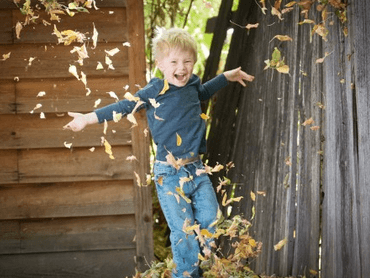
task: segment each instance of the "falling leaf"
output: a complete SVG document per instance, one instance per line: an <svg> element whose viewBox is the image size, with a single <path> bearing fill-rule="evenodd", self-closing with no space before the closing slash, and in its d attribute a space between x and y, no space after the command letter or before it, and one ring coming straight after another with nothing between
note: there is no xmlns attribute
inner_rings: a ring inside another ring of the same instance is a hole
<svg viewBox="0 0 370 278"><path fill-rule="evenodd" d="M177 139L176 143L177 141L177 146L181 146L182 142L182 140L181 136L177 133L176 134L176 139L177 137L176 141Z"/></svg>
<svg viewBox="0 0 370 278"><path fill-rule="evenodd" d="M251 190L250 194L252 201L255 201L256 197L255 193L252 191Z"/></svg>
<svg viewBox="0 0 370 278"><path fill-rule="evenodd" d="M211 172L218 172L222 170L223 168L224 170L224 166L220 164L216 163L218 164L216 166L212 168Z"/></svg>
<svg viewBox="0 0 370 278"><path fill-rule="evenodd" d="M155 113L154 114L155 119L160 121L164 121L164 119L160 117Z"/></svg>
<svg viewBox="0 0 370 278"><path fill-rule="evenodd" d="M10 52L6 54L4 54L1 56L4 58L0 60L4 61L10 58L11 52Z"/></svg>
<svg viewBox="0 0 370 278"><path fill-rule="evenodd" d="M125 42L124 41L123 46L127 47L131 47L131 44L129 42Z"/></svg>
<svg viewBox="0 0 370 278"><path fill-rule="evenodd" d="M46 118L44 113L42 111L40 114L40 118L43 119L45 119Z"/></svg>
<svg viewBox="0 0 370 278"><path fill-rule="evenodd" d="M101 99L98 99L95 101L94 108L97 108L101 102Z"/></svg>
<svg viewBox="0 0 370 278"><path fill-rule="evenodd" d="M92 38L93 42L93 46L92 49L95 49L97 45L98 36L98 32L96 28L95 29L95 25L93 22L93 34Z"/></svg>
<svg viewBox="0 0 370 278"><path fill-rule="evenodd" d="M186 202L190 204L191 202L191 201L185 194L182 188L178 187L176 187L176 191Z"/></svg>
<svg viewBox="0 0 370 278"><path fill-rule="evenodd" d="M32 114L34 113L34 110L36 110L42 107L42 104L36 104L36 105L33 109L33 110L29 112Z"/></svg>
<svg viewBox="0 0 370 278"><path fill-rule="evenodd" d="M177 170L179 170L181 167L181 158L180 160L176 160L172 153L168 151L167 151L168 153L166 157L166 161Z"/></svg>
<svg viewBox="0 0 370 278"><path fill-rule="evenodd" d="M306 24L315 24L315 21L308 19L306 19L298 23L299 25Z"/></svg>
<svg viewBox="0 0 370 278"><path fill-rule="evenodd" d="M114 56L116 54L120 51L118 48L115 48L111 50L105 50L105 54L106 53L110 56Z"/></svg>
<svg viewBox="0 0 370 278"><path fill-rule="evenodd" d="M275 39L278 39L280 41L292 41L294 40L290 37L286 35L277 35L273 37L270 42Z"/></svg>
<svg viewBox="0 0 370 278"><path fill-rule="evenodd" d="M332 53L325 52L325 56L322 58L320 58L316 60L316 64L319 63L323 63L325 58L331 54Z"/></svg>
<svg viewBox="0 0 370 278"><path fill-rule="evenodd" d="M281 249L285 244L286 246L287 241L288 242L287 238L283 238L285 239L279 241L275 246L274 244L274 250L277 251Z"/></svg>
<svg viewBox="0 0 370 278"><path fill-rule="evenodd" d="M163 184L163 176L159 176L157 180L157 183L162 186Z"/></svg>
<svg viewBox="0 0 370 278"><path fill-rule="evenodd" d="M140 100L140 98L138 97L133 96L130 92L126 92L124 96L124 98L125 98L130 101L134 101L136 102Z"/></svg>
<svg viewBox="0 0 370 278"><path fill-rule="evenodd" d="M134 174L136 178L137 185L138 187L142 187L142 185L141 180L139 175L134 171Z"/></svg>
<svg viewBox="0 0 370 278"><path fill-rule="evenodd" d="M16 28L15 26L16 31L16 35L17 39L20 39L20 33L23 28L23 24L22 26L21 22L18 21L16 24Z"/></svg>
<svg viewBox="0 0 370 278"><path fill-rule="evenodd" d="M204 120L208 120L210 117L204 113L203 113L199 115L201 116L200 117Z"/></svg>
<svg viewBox="0 0 370 278"><path fill-rule="evenodd" d="M112 148L108 141L105 139L104 138L104 143L103 143L105 148L105 152L109 155L109 158L113 160L114 159L116 158L114 157L112 152Z"/></svg>
<svg viewBox="0 0 370 278"><path fill-rule="evenodd" d="M321 126L313 126L309 128L314 131L315 131L321 128L319 127Z"/></svg>
<svg viewBox="0 0 370 278"><path fill-rule="evenodd" d="M288 3L284 6L286 7L290 7L294 6L297 2L296 1L292 1Z"/></svg>
<svg viewBox="0 0 370 278"><path fill-rule="evenodd" d="M132 155L131 156L127 156L126 159L128 161L132 162L136 160L137 161L138 161L136 157L137 156Z"/></svg>
<svg viewBox="0 0 370 278"><path fill-rule="evenodd" d="M95 151L95 147L93 147L89 149L90 152L94 152Z"/></svg>
<svg viewBox="0 0 370 278"><path fill-rule="evenodd" d="M289 66L287 65L282 65L284 66L277 67L276 70L281 73L288 74L289 72Z"/></svg>
<svg viewBox="0 0 370 278"><path fill-rule="evenodd" d="M42 97L46 95L46 92L44 91L40 91L37 96L38 97Z"/></svg>
<svg viewBox="0 0 370 278"><path fill-rule="evenodd" d="M133 124L132 127L132 128L138 126L138 124L136 120L136 119L132 113L128 114L126 118L127 118L127 120L131 122Z"/></svg>
<svg viewBox="0 0 370 278"><path fill-rule="evenodd" d="M184 183L188 182L192 180L193 180L193 176L189 176L191 177L181 177L179 180L180 188L183 188Z"/></svg>
<svg viewBox="0 0 370 278"><path fill-rule="evenodd" d="M154 108L157 108L161 105L154 100L156 99L150 98L148 99L150 103Z"/></svg>
<svg viewBox="0 0 370 278"><path fill-rule="evenodd" d="M257 194L260 195L264 196L265 198L266 194L266 191L257 191Z"/></svg>
<svg viewBox="0 0 370 278"><path fill-rule="evenodd" d="M148 128L145 128L143 132L145 137L148 137L149 133Z"/></svg>
<svg viewBox="0 0 370 278"><path fill-rule="evenodd" d="M280 20L283 20L282 15L280 11L274 7L271 8L271 13L272 15L276 15Z"/></svg>
<svg viewBox="0 0 370 278"><path fill-rule="evenodd" d="M70 65L69 68L69 72L73 75L79 80L80 80L79 75L78 77L77 69L75 65Z"/></svg>
<svg viewBox="0 0 370 278"><path fill-rule="evenodd" d="M69 149L71 148L72 144L73 143L70 143L64 142L64 146Z"/></svg>
<svg viewBox="0 0 370 278"><path fill-rule="evenodd" d="M311 275L317 276L318 275L318 271L311 269L309 271Z"/></svg>
<svg viewBox="0 0 370 278"><path fill-rule="evenodd" d="M122 119L122 113L118 113L115 111L113 111L113 121L117 123L118 122Z"/></svg>
<svg viewBox="0 0 370 278"><path fill-rule="evenodd" d="M100 70L104 69L104 68L101 62L98 62L98 64L96 68L96 70Z"/></svg>
<svg viewBox="0 0 370 278"><path fill-rule="evenodd" d="M150 174L146 174L146 183L148 187L150 185L152 180L152 176Z"/></svg>
<svg viewBox="0 0 370 278"><path fill-rule="evenodd" d="M259 24L260 23L256 23L254 24L247 24L247 26L245 28L249 30L253 28L258 28Z"/></svg>
<svg viewBox="0 0 370 278"><path fill-rule="evenodd" d="M119 99L115 92L111 91L106 93L110 95L110 97L111 97L115 99L117 100L115 101L119 101Z"/></svg>
<svg viewBox="0 0 370 278"><path fill-rule="evenodd" d="M292 164L291 159L291 157L289 156L285 158L285 164L289 166L293 165Z"/></svg>
<svg viewBox="0 0 370 278"><path fill-rule="evenodd" d="M313 124L314 122L314 121L312 117L308 119L304 122L301 124L304 126Z"/></svg>
<svg viewBox="0 0 370 278"><path fill-rule="evenodd" d="M109 69L115 70L115 68L113 66L112 61L106 54L105 58L105 62L108 66Z"/></svg>
<svg viewBox="0 0 370 278"><path fill-rule="evenodd" d="M108 124L107 120L104 120L104 126L103 133L106 134L108 126Z"/></svg>
<svg viewBox="0 0 370 278"><path fill-rule="evenodd" d="M165 94L165 93L169 88L168 80L166 79L164 79L164 86L160 93L158 94L161 95Z"/></svg>
<svg viewBox="0 0 370 278"><path fill-rule="evenodd" d="M84 85L86 89L87 83L87 78L85 73L81 71L81 78L80 79L83 84L84 84Z"/></svg>

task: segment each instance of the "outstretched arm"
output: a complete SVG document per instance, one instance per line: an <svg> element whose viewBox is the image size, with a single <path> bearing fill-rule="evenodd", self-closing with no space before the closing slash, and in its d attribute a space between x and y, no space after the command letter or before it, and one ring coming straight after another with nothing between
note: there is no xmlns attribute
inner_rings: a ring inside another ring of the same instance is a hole
<svg viewBox="0 0 370 278"><path fill-rule="evenodd" d="M98 118L95 112L93 112L85 114L71 112L67 112L69 116L73 117L73 120L71 121L62 128L71 130L75 132L81 131L83 129L88 125L98 123Z"/></svg>
<svg viewBox="0 0 370 278"><path fill-rule="evenodd" d="M224 74L227 80L230 81L234 82L235 81L239 82L241 85L245 87L246 85L244 81L245 80L250 82L254 80L254 76L250 75L245 72L241 70L241 67L238 67L238 68L224 72Z"/></svg>

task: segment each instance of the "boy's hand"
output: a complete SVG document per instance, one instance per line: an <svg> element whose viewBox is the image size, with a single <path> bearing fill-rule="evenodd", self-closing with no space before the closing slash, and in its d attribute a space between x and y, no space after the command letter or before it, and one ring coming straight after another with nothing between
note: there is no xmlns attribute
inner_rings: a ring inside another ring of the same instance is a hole
<svg viewBox="0 0 370 278"><path fill-rule="evenodd" d="M97 123L98 121L96 114L94 112L86 114L76 113L72 112L68 112L68 115L74 118L73 120L63 127L63 129L67 129L76 132L80 131L86 127L86 125L94 123Z"/></svg>
<svg viewBox="0 0 370 278"><path fill-rule="evenodd" d="M224 74L227 80L232 82L237 81L243 86L245 87L246 85L244 81L243 80L249 81L250 82L254 80L254 76L248 74L241 70L241 67L238 67L238 68L224 72Z"/></svg>

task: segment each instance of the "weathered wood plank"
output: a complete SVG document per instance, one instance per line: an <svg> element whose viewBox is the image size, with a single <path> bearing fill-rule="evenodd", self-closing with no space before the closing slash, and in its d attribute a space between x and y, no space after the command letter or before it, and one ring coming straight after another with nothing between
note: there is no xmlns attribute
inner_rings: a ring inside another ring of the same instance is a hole
<svg viewBox="0 0 370 278"><path fill-rule="evenodd" d="M53 112L60 113L71 111L80 112L89 112L95 109L95 103L99 98L101 102L98 107L103 107L116 101L107 93L113 91L122 100L126 91L122 88L129 84L127 76L112 78L108 77L100 78L96 78L87 76L87 86L92 92L87 96L85 87L83 83L74 78L62 79L52 79L22 80L16 84L12 93L16 94L16 109L17 113L29 113L39 102L43 107L35 112L41 111L45 113ZM10 84L8 84L9 95L5 101L10 101L1 105L5 107L9 106L8 110L14 106L13 100L10 96L10 92L12 88ZM38 98L37 96L40 91L44 91L46 95Z"/></svg>
<svg viewBox="0 0 370 278"><path fill-rule="evenodd" d="M13 35L12 16L12 12L9 10L0 10L0 23L1 21L0 30L0 44L11 44L13 41ZM2 54L7 54L5 53L0 53L0 57L2 60ZM0 64L1 66L1 62L0 60Z"/></svg>
<svg viewBox="0 0 370 278"><path fill-rule="evenodd" d="M130 249L126 250L93 251L77 252L46 253L29 255L25 254L19 255L0 255L0 276L4 278L61 277L74 277L78 278L85 277L107 277L114 278L131 277L135 272L135 263L134 259L135 253L135 249Z"/></svg>
<svg viewBox="0 0 370 278"><path fill-rule="evenodd" d="M34 44L17 44L15 45L0 45L0 53L6 53L11 52L10 58L1 62L0 73L1 79L9 79L14 80L14 78L24 79L51 78L68 78L73 76L69 72L69 66L76 63L78 58L76 53L70 53L74 46ZM97 49L87 49L90 58L84 59L84 65L81 67L77 65L78 71L78 75L82 71L86 74L88 78L99 76L100 77L106 77L123 76L128 74L128 49L120 43L98 44ZM106 54L105 50L110 50L117 47L121 50L111 58L115 70L108 70L108 66L105 65L105 58ZM96 70L99 61L104 65L104 70ZM35 58L31 63L30 58Z"/></svg>
<svg viewBox="0 0 370 278"><path fill-rule="evenodd" d="M88 46L92 46L92 36L94 28L94 25L99 34L98 37L98 43L103 43L124 42L128 40L127 32L126 17L126 10L121 8L100 8L99 10L91 9L89 13L77 13L72 17L66 15L61 17L61 22L50 21L50 16L44 12L39 13L40 17L35 24L25 25L21 32L19 40L16 37L15 28L10 28L13 32L14 44L32 43L45 44L50 43L55 45L58 41L56 35L53 35L55 25L60 32L66 30L74 30L84 34L88 38L87 43ZM14 9L13 14L12 26L16 26L17 22L21 22L24 21L24 15L22 15L20 11ZM43 19L51 24L44 26Z"/></svg>
<svg viewBox="0 0 370 278"><path fill-rule="evenodd" d="M109 215L116 215L131 214L135 213L134 208L134 189L132 181L113 181L105 182L60 183L36 184L26 186L18 186L14 187L4 186L0 187L0 220L40 218L75 217Z"/></svg>
<svg viewBox="0 0 370 278"><path fill-rule="evenodd" d="M70 150L66 148L62 149L46 149L24 150L19 150L18 162L19 176L19 182L24 183L51 182L84 181L103 180L118 180L131 179L133 176L133 164L140 162L130 162L125 159L132 154L131 148L127 146L116 146L112 148L115 159L113 160L105 153L103 147L97 148L94 152L90 152L87 148L74 148Z"/></svg>
<svg viewBox="0 0 370 278"><path fill-rule="evenodd" d="M108 123L108 128L105 136L104 131L104 125L92 125L87 127L82 131L77 133L67 130L63 130L63 126L73 119L66 114L62 117L55 114L45 114L45 119L40 119L39 114L34 114L0 115L0 149L23 149L46 148L64 148L64 142L72 143L74 147L101 147L101 137L104 136L112 146L121 145L131 145L131 123L125 119L117 123L112 121Z"/></svg>
<svg viewBox="0 0 370 278"><path fill-rule="evenodd" d="M87 250L133 249L137 247L133 240L135 236L135 219L134 215L119 215L117 216L90 217L26 220L22 220L0 221L0 254L40 253L51 252L61 252Z"/></svg>
<svg viewBox="0 0 370 278"><path fill-rule="evenodd" d="M15 85L14 81L4 81L0 80L0 114L14 114L16 109L15 102L16 102L15 97Z"/></svg>
<svg viewBox="0 0 370 278"><path fill-rule="evenodd" d="M113 8L118 7L122 8L126 7L126 0L108 0L110 1L102 0L96 0L96 6L99 8L107 7L111 7ZM1 0L0 3L0 9L17 9L19 8L15 5L13 0ZM38 3L39 5L39 1L37 0L31 0L31 4L34 5Z"/></svg>
<svg viewBox="0 0 370 278"><path fill-rule="evenodd" d="M1 150L0 148L0 184L15 183L19 182L18 181L18 165L17 160L18 160L17 156L18 152L17 150Z"/></svg>
<svg viewBox="0 0 370 278"><path fill-rule="evenodd" d="M136 260L138 269L142 271L147 268L148 262L151 263L154 259L153 238L152 207L151 186L141 187L135 186L135 208L137 236L136 238L137 246L137 253ZM145 75L146 70L145 59L145 54L143 1L130 0L127 4L128 15L127 13L129 37L131 44L129 51L130 74L129 79L131 89L137 84L144 86L146 82ZM138 114L138 120L139 126L132 131L133 151L134 155L138 158L141 163L135 165L134 169L144 183L146 175L150 172L149 163L149 138L143 136L143 130L147 127L146 118L143 111Z"/></svg>

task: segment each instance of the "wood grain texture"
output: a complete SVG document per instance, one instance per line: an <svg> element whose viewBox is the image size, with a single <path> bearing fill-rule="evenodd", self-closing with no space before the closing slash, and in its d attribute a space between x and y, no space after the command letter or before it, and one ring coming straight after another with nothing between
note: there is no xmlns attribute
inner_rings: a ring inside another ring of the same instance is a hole
<svg viewBox="0 0 370 278"><path fill-rule="evenodd" d="M106 216L69 218L35 219L0 221L0 254L48 253L87 250L135 249L136 245L134 241L135 233L135 220L134 215L119 215L115 216Z"/></svg>
<svg viewBox="0 0 370 278"><path fill-rule="evenodd" d="M78 278L85 277L105 277L114 278L131 277L135 272L135 263L134 259L135 253L135 249L121 250L90 251L71 252L51 253L11 255L0 255L0 276L6 278L15 278L58 277L74 277Z"/></svg>
<svg viewBox="0 0 370 278"><path fill-rule="evenodd" d="M0 220L22 219L71 217L77 217L107 215L113 215L134 214L134 190L132 181L111 181L109 182L90 182L68 183L55 183L33 184L27 186L5 187L0 187L0 208Z"/></svg>
<svg viewBox="0 0 370 278"><path fill-rule="evenodd" d="M153 241L152 194L151 186L135 187L135 201L137 240L137 268L142 271L148 268L148 264L154 260ZM127 4L128 29L131 46L129 50L130 68L129 83L130 81L130 88L134 88L136 83L143 87L146 83L145 76L146 69L145 60L144 22L143 5L143 1L129 0ZM143 136L144 131L147 127L146 117L143 110L138 115L138 127L132 130L133 151L134 155L139 159L140 163L135 165L135 171L144 183L146 179L146 175L150 173L149 160L150 155L149 150L149 137Z"/></svg>
<svg viewBox="0 0 370 278"><path fill-rule="evenodd" d="M64 142L72 143L72 146L89 148L94 147L100 148L101 144L101 137L104 136L112 146L122 145L131 145L131 123L124 118L119 123L109 122L106 134L104 134L104 124L87 126L83 131L75 133L69 130L63 130L63 126L73 119L66 114L59 114L49 113L45 114L45 119L41 119L39 114L36 112L33 114L6 115L0 115L0 149L19 149L52 148L64 148Z"/></svg>
<svg viewBox="0 0 370 278"><path fill-rule="evenodd" d="M89 59L84 59L84 64L81 68L76 62L78 58L77 54L72 55L70 52L74 46L70 46L47 44L26 44L0 45L0 53L7 53L11 52L11 58L1 62L0 73L1 79L7 79L14 80L14 78L19 78L19 80L26 79L61 78L73 77L69 71L69 65L77 65L79 77L82 70L88 77L114 77L128 75L128 57L127 48L120 43L108 43L104 44L100 44L94 49L88 48ZM105 58L106 54L105 50L110 50L115 48L120 48L119 52L111 58L115 70L108 70L108 66L105 65ZM99 61L103 64L105 70L96 70ZM30 58L35 58L31 63Z"/></svg>

